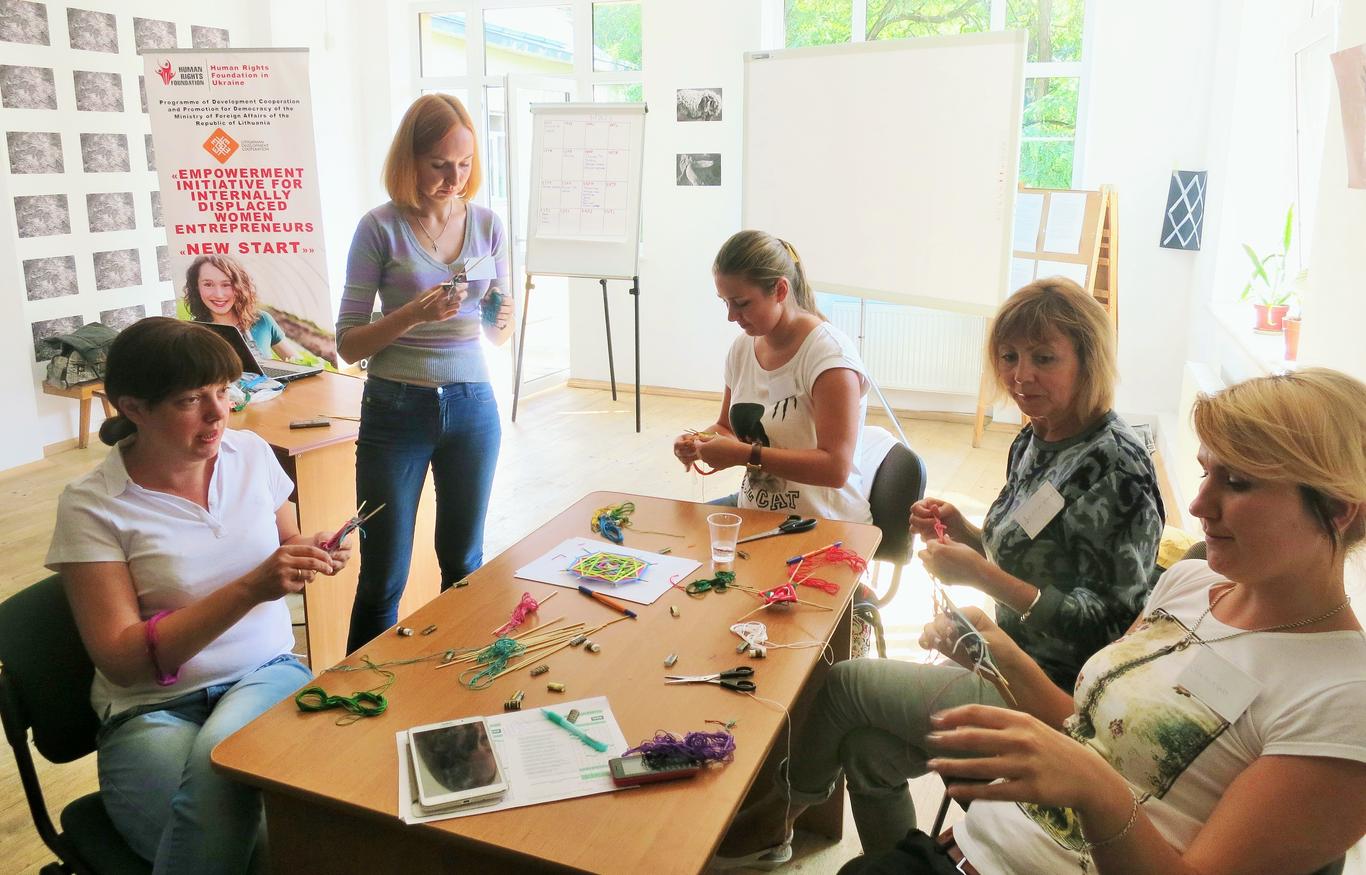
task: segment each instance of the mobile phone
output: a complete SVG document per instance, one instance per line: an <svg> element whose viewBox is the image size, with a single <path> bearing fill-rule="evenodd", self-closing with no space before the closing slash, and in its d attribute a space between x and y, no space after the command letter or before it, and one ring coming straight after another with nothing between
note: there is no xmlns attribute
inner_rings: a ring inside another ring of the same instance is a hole
<svg viewBox="0 0 1366 875"><path fill-rule="evenodd" d="M662 764L658 767L653 767L647 763L643 755L611 758L608 763L613 782L618 786L633 786L648 783L694 777L701 769L701 764L695 761L685 760Z"/></svg>
<svg viewBox="0 0 1366 875"><path fill-rule="evenodd" d="M421 810L431 813L467 806L494 804L506 794L507 783L484 717L471 717L411 728L408 732L410 761L414 783L416 800Z"/></svg>

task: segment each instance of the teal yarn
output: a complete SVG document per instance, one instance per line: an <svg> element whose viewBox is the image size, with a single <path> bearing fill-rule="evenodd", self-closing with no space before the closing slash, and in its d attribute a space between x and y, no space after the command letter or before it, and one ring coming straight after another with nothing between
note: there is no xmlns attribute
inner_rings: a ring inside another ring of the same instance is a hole
<svg viewBox="0 0 1366 875"><path fill-rule="evenodd" d="M511 638L505 637L498 639L476 655L476 662L483 668L471 668L462 673L461 680L470 690L480 690L490 686L495 676L504 670L510 658L525 651L525 645ZM466 680L466 676L474 672L473 676Z"/></svg>

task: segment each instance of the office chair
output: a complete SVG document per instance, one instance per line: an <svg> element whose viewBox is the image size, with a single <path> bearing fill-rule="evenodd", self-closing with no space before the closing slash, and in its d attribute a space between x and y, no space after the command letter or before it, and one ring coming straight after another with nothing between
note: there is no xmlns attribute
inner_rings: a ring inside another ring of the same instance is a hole
<svg viewBox="0 0 1366 875"><path fill-rule="evenodd" d="M41 868L42 875L148 875L152 866L132 851L107 816L98 791L76 800L60 811L61 832L53 825L37 776L28 738L31 730L33 744L47 761L59 764L75 761L94 751L99 722L89 700L94 668L83 646L58 576L52 575L0 603L0 719L16 761L35 827L43 841L59 860Z"/></svg>
<svg viewBox="0 0 1366 875"><path fill-rule="evenodd" d="M879 608L887 605L896 594L904 567L910 561L913 544L913 536L909 528L909 512L912 505L924 497L927 475L925 463L914 451L900 443L895 443L887 454L874 476L869 498L873 523L882 531L882 539L872 559L892 563L894 567L891 583L886 593L875 597L875 602Z"/></svg>

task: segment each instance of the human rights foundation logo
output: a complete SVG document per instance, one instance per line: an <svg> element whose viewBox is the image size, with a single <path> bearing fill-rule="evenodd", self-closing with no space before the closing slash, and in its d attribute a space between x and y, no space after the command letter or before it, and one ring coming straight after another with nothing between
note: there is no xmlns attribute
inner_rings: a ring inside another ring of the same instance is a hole
<svg viewBox="0 0 1366 875"><path fill-rule="evenodd" d="M159 76L164 84L169 85L174 73L170 60L166 59L156 68L156 72Z"/></svg>
<svg viewBox="0 0 1366 875"><path fill-rule="evenodd" d="M201 146L221 164L226 162L239 148L239 143L220 127L216 129Z"/></svg>

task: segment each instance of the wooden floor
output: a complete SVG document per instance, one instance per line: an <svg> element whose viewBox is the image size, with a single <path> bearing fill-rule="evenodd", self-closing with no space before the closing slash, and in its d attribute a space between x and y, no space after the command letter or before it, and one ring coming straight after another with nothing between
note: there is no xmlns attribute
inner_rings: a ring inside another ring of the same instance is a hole
<svg viewBox="0 0 1366 875"><path fill-rule="evenodd" d="M624 393L616 403L603 391L561 388L523 399L516 425L506 420L508 405L504 399L504 436L488 521L486 555L493 556L593 489L621 490L702 502L735 490L739 474L703 478L684 471L671 455L672 438L686 427L701 427L715 421L718 401L645 397L643 433L634 433L632 396ZM65 483L96 466L108 450L97 443L90 450L67 450L40 462L0 474L0 553L9 557L0 570L0 599L45 575L42 563L52 532L57 497ZM930 494L956 502L969 516L979 519L1003 483L1006 452L1012 437L1009 431L988 431L982 448L971 449L969 425L931 420L902 420L909 439L928 464ZM11 754L7 746L0 755L0 843L3 871L29 875L51 860L33 828ZM884 617L889 642L900 658L920 658L913 644L930 608L925 582L914 563L907 571L900 594ZM54 817L67 802L97 788L93 755L77 763L53 768L40 761L40 776ZM792 872L831 873L858 851L851 822L840 844L800 837ZM927 824L939 794L931 783L915 788Z"/></svg>

